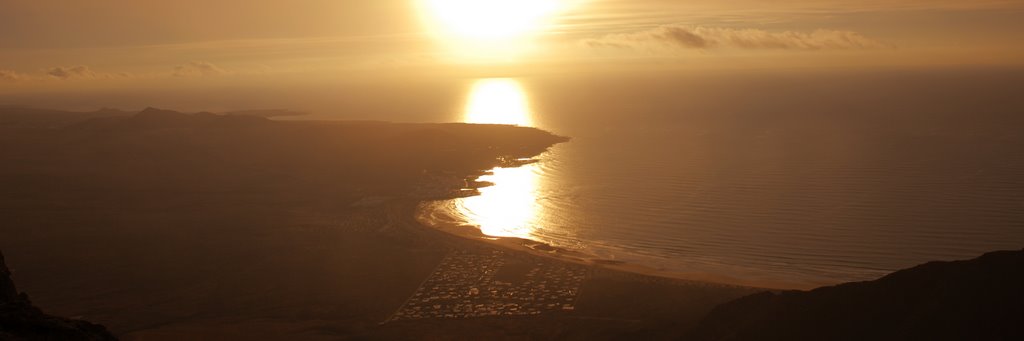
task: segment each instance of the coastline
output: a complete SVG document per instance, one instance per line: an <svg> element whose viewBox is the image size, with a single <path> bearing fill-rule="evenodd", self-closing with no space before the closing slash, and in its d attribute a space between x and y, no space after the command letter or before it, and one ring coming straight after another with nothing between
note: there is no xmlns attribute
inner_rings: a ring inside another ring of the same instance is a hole
<svg viewBox="0 0 1024 341"><path fill-rule="evenodd" d="M422 226L440 231L463 240L499 247L506 250L554 260L609 270L633 273L668 280L724 287L751 288L770 290L807 290L821 287L816 285L799 284L795 282L777 282L744 280L725 275L699 272L684 272L652 267L641 264L618 260L604 258L581 251L562 248L538 241L519 238L486 236L477 226L461 221L457 218L445 213L441 207L444 202L461 199L465 195L453 198L439 199L422 199L412 213L417 223ZM475 188L463 188L461 193L471 192L477 196Z"/></svg>
<svg viewBox="0 0 1024 341"><path fill-rule="evenodd" d="M414 217L421 203L474 194L465 188L487 184L470 180L497 166L541 153L564 138L537 129L495 125L257 122L149 109L131 116L81 122L68 118L68 129L34 130L30 123L5 125L5 144L30 146L29 159L3 154L14 168L2 171L9 195L3 196L2 214L18 224L4 224L4 253L17 270L19 288L33 294L33 302L55 316L72 316L102 324L116 336L131 339L180 339L199 334L228 339L444 338L447 334L500 338L508 330L527 331L537 340L573 336L588 340L603 335L653 335L672 340L694 325L717 305L758 290L673 280L589 265L583 257L513 240L490 242L468 239L418 223ZM78 148L56 153L72 143Z"/></svg>

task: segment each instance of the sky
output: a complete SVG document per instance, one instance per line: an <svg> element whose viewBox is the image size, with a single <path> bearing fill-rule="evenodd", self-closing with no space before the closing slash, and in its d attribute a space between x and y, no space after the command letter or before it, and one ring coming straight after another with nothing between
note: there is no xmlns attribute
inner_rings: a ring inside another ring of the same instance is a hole
<svg viewBox="0 0 1024 341"><path fill-rule="evenodd" d="M266 0L0 0L0 94L143 86L181 86L199 80L215 84L270 82L277 84L322 79L423 75L527 74L645 68L676 69L946 67L1018 67L1023 59L1024 1L986 0L961 1L939 0L840 1L836 0L514 0L300 0L288 1Z"/></svg>

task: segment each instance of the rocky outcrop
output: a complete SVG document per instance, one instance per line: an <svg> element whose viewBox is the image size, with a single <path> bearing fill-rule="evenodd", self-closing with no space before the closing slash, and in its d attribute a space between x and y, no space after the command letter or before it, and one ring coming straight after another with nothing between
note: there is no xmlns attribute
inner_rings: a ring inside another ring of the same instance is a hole
<svg viewBox="0 0 1024 341"><path fill-rule="evenodd" d="M19 297L18 293L14 284L10 277L11 275L9 270L6 266L2 253L0 253L0 304L17 301Z"/></svg>
<svg viewBox="0 0 1024 341"><path fill-rule="evenodd" d="M698 340L1007 340L1024 340L1024 250L991 252L973 260L946 262L932 262L896 272L875 281L849 283L807 291L763 292L728 302L714 309L689 336Z"/></svg>
<svg viewBox="0 0 1024 341"><path fill-rule="evenodd" d="M2 253L0 253L0 340L117 340L103 326L80 320L75 320L47 315L32 305L27 295L23 293L18 293L12 280L10 272L6 266Z"/></svg>

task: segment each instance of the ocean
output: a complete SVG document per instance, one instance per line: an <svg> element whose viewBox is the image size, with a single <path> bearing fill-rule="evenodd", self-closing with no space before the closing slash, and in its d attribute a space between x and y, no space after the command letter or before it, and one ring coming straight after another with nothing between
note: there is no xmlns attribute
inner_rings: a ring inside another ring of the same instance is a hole
<svg viewBox="0 0 1024 341"><path fill-rule="evenodd" d="M532 85L529 80L502 78L474 80L468 88L462 120L473 123L502 123L533 126L573 138L541 155L538 163L516 168L496 169L479 180L494 182L479 195L431 205L429 214L457 219L490 235L527 238L613 260L642 265L668 272L790 288L801 288L878 278L892 271L929 261L971 258L991 250L1024 248L1024 131L1022 106L1000 93L959 94L963 87L998 88L999 78L980 85L956 83L957 75L946 75L951 83L933 83L921 76L901 78L903 87L892 87L890 76L864 77L808 95L801 79L766 78L743 83L737 91L764 91L746 98L740 93L731 103L699 92L672 96L670 89L687 90L687 84L641 93L652 86L613 85L587 94L561 95L573 87ZM723 91L727 81L705 92ZM563 103L568 96L580 103ZM763 83L780 84L775 90Z"/></svg>

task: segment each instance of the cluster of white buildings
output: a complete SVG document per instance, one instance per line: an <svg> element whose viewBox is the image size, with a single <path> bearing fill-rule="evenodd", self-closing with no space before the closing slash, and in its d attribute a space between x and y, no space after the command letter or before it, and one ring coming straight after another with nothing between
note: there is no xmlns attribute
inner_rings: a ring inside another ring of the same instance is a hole
<svg viewBox="0 0 1024 341"><path fill-rule="evenodd" d="M467 318L493 316L537 315L542 313L558 311L562 312L574 310L580 284L587 278L587 271L585 267L542 259L533 260L530 264L531 268L520 283L512 283L495 280L495 276L503 268L506 255L501 251L470 252L464 251L453 251L442 262L435 271L414 293L409 299L389 320L433 318Z"/></svg>

